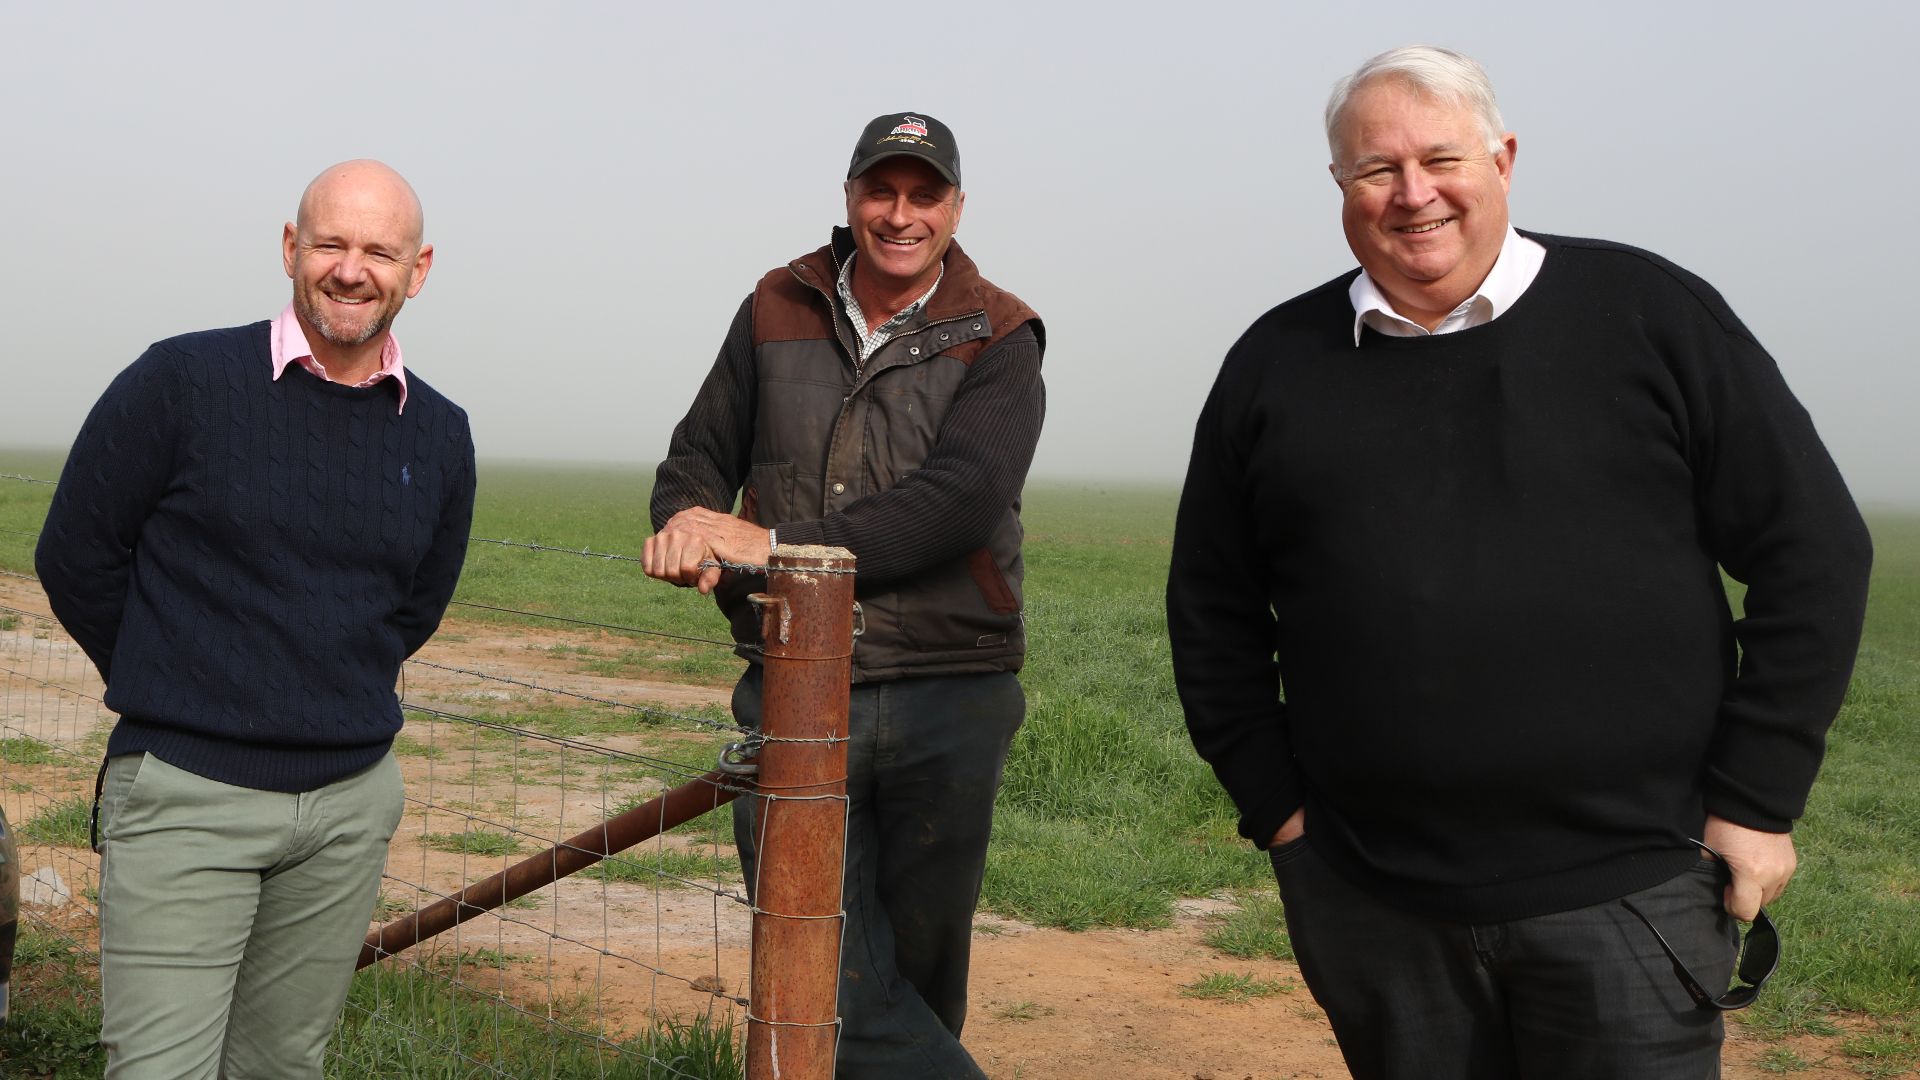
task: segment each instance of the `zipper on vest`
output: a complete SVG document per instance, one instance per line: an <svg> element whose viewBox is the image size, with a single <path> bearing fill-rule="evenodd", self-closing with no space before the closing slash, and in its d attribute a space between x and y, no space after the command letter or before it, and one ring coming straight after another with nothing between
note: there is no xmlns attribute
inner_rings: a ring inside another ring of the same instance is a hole
<svg viewBox="0 0 1920 1080"><path fill-rule="evenodd" d="M804 285L819 293L828 304L829 320L836 342L840 344L851 362L858 385L863 366L857 345L849 344L843 335L840 320L842 314L833 293L803 276L790 264L789 271ZM836 282L842 268L837 254L829 245L829 255L833 262Z"/></svg>

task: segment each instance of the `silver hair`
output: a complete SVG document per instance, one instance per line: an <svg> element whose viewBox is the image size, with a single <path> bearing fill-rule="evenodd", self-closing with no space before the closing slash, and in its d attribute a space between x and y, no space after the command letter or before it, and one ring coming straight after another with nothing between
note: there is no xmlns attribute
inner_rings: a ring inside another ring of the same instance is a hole
<svg viewBox="0 0 1920 1080"><path fill-rule="evenodd" d="M1355 91L1375 79L1392 78L1407 84L1423 96L1468 107L1478 118L1490 155L1500 152L1505 126L1496 103L1493 87L1484 69L1477 62L1461 54L1437 46L1415 45L1391 50L1367 60L1356 71L1335 84L1325 110L1325 124L1329 147L1337 164L1341 153L1336 136L1338 121Z"/></svg>

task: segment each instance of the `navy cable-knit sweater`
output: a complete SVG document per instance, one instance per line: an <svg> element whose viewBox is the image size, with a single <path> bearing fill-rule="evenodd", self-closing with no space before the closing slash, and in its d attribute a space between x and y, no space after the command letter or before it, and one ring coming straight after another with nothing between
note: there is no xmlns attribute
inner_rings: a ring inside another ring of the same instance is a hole
<svg viewBox="0 0 1920 1080"><path fill-rule="evenodd" d="M1262 846L1304 804L1306 842L1342 874L1386 901L1437 917L1489 922L1572 909L1643 889L1683 870L1708 812L1757 830L1785 831L1802 810L1848 680L1862 624L1870 557L1868 534L1835 466L1770 358L1710 285L1659 257L1617 244L1535 235L1548 251L1538 277L1508 313L1480 327L1437 337L1352 339L1351 273L1266 313L1230 351L1200 418L1177 521L1167 596L1175 675L1193 739L1240 809L1242 833ZM1749 585L1741 619L1731 618L1719 570Z"/></svg>
<svg viewBox="0 0 1920 1080"><path fill-rule="evenodd" d="M36 567L55 613L102 673L108 707L122 716L108 741L108 756L145 751L204 777L245 787L288 792L310 791L365 767L385 755L402 722L394 687L400 664L432 635L453 592L465 553L476 481L467 414L410 372L406 412L398 414L393 380L355 389L319 380L295 364L272 380L268 322L159 341L113 382L84 423L67 462L36 552Z"/></svg>

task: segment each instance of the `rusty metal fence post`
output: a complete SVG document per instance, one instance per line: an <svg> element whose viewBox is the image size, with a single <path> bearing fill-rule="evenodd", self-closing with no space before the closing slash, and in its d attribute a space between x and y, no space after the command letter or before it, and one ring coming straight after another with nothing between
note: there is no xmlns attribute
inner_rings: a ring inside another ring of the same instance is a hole
<svg viewBox="0 0 1920 1080"><path fill-rule="evenodd" d="M837 995L843 925L842 888L847 806L847 739L854 618L854 557L843 548L790 545L778 548L770 559L767 592L750 598L761 612L765 660L763 712L756 799L757 859L752 936L752 980L748 1018L746 1075L749 1080L831 1080L838 1037Z"/></svg>

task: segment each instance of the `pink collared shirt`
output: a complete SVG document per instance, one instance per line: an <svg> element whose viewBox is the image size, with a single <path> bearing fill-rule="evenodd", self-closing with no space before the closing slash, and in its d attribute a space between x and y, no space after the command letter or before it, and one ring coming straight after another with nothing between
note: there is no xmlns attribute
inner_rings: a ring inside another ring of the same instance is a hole
<svg viewBox="0 0 1920 1080"><path fill-rule="evenodd" d="M290 363L297 363L312 375L323 380L331 381L324 367L314 356L290 302L272 324L270 330L270 344L273 380L277 381ZM396 380L398 388L398 413L403 413L408 391L401 348L395 336L389 330L381 352L381 367L366 379L353 385L357 388L371 386L390 376Z"/></svg>

